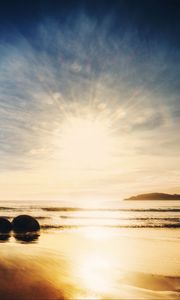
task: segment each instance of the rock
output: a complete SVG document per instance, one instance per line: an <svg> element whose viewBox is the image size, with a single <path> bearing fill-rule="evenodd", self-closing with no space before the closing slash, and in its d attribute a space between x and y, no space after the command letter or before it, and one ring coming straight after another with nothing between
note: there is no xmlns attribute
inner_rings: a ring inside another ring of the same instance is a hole
<svg viewBox="0 0 180 300"><path fill-rule="evenodd" d="M40 226L37 220L31 216L27 215L20 215L16 217L15 217L12 222L12 227L15 232L35 232L40 230Z"/></svg>
<svg viewBox="0 0 180 300"><path fill-rule="evenodd" d="M38 239L40 235L36 233L16 233L14 236L17 241L23 243L35 243Z"/></svg>
<svg viewBox="0 0 180 300"><path fill-rule="evenodd" d="M0 243L3 242L5 242L9 240L11 236L9 233L0 233Z"/></svg>
<svg viewBox="0 0 180 300"><path fill-rule="evenodd" d="M11 231L12 230L12 226L10 221L7 219L3 217L0 217L0 233L7 233Z"/></svg>

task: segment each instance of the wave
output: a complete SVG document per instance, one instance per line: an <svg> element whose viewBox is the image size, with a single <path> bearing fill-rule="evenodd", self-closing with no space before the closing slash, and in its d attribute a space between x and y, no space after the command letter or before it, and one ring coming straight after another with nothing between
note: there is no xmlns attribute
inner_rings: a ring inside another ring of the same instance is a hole
<svg viewBox="0 0 180 300"><path fill-rule="evenodd" d="M86 224L68 225L53 225L45 224L41 225L41 229L47 230L48 229L66 229L85 228L180 228L180 223L174 223L172 224L135 224L129 225L131 224L123 225L110 225L102 224L104 225L92 224Z"/></svg>
<svg viewBox="0 0 180 300"><path fill-rule="evenodd" d="M180 208L147 208L149 209L139 208L132 209L126 208L90 208L86 208L68 207L43 207L42 210L47 211L53 211L51 212L60 211L71 212L76 211L74 212L81 211L105 211L114 212L118 211L127 212L131 211L134 212L180 212Z"/></svg>
<svg viewBox="0 0 180 300"><path fill-rule="evenodd" d="M51 219L51 217L45 216L33 216L38 220L42 220ZM3 215L0 217L5 218L9 220L11 220L16 216L7 215Z"/></svg>
<svg viewBox="0 0 180 300"><path fill-rule="evenodd" d="M21 208L9 207L0 207L0 210L21 210Z"/></svg>
<svg viewBox="0 0 180 300"><path fill-rule="evenodd" d="M180 222L180 217L168 217L170 218L164 217L144 217L123 217L99 216L71 216L63 215L59 217L63 219L71 219L92 220L90 219L95 220L118 220L139 221L156 220L163 221L167 221Z"/></svg>
<svg viewBox="0 0 180 300"><path fill-rule="evenodd" d="M53 212L70 212L89 211L100 211L115 212L119 211L120 212L180 212L180 208L136 208L94 208L90 208L70 207L38 207L40 206L32 207L11 207L1 206L0 209L0 211L17 211L32 210L36 210L40 209L44 211Z"/></svg>

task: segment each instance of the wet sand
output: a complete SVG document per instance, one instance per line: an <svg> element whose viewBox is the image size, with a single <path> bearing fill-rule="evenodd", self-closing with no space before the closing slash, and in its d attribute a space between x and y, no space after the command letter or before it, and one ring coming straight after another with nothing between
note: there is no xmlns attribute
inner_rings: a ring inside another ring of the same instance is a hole
<svg viewBox="0 0 180 300"><path fill-rule="evenodd" d="M45 231L33 239L10 236L9 239L1 241L0 271L0 298L3 299L31 300L36 299L48 300L61 299L180 299L180 255L179 251L180 247L179 231L157 230L120 230L96 228L85 229L57 231Z"/></svg>

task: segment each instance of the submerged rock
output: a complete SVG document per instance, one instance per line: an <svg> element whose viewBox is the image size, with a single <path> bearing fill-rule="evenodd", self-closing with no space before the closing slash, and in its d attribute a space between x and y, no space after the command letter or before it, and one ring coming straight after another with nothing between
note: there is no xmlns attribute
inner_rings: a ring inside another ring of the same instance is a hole
<svg viewBox="0 0 180 300"><path fill-rule="evenodd" d="M32 232L32 233L27 232L29 233L15 233L15 235L14 236L17 241L23 243L33 243L37 242L38 239L40 235L41 234L35 233Z"/></svg>
<svg viewBox="0 0 180 300"><path fill-rule="evenodd" d="M5 242L7 242L10 238L11 237L10 233L0 233L0 243Z"/></svg>
<svg viewBox="0 0 180 300"><path fill-rule="evenodd" d="M11 231L12 230L12 226L10 221L7 219L3 217L0 217L0 233L7 233Z"/></svg>
<svg viewBox="0 0 180 300"><path fill-rule="evenodd" d="M40 230L40 226L37 220L31 216L27 215L20 215L16 217L15 217L12 222L12 227L15 232L35 232Z"/></svg>

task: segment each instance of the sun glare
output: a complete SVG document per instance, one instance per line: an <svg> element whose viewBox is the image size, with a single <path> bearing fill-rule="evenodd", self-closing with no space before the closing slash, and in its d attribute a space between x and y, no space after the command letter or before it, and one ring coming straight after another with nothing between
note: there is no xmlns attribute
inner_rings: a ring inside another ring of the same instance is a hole
<svg viewBox="0 0 180 300"><path fill-rule="evenodd" d="M108 271L111 266L111 262L105 257L102 256L104 255L93 254L86 257L85 256L84 262L82 259L80 266L80 271L79 269L80 276L82 279L84 286L88 289L97 292L105 292L109 291L110 288L112 283L112 279Z"/></svg>
<svg viewBox="0 0 180 300"><path fill-rule="evenodd" d="M65 163L67 167L78 169L96 169L104 167L108 164L111 156L112 141L107 124L101 120L93 120L77 118L72 118L63 128L60 141L60 148L61 146L60 155L61 160Z"/></svg>

